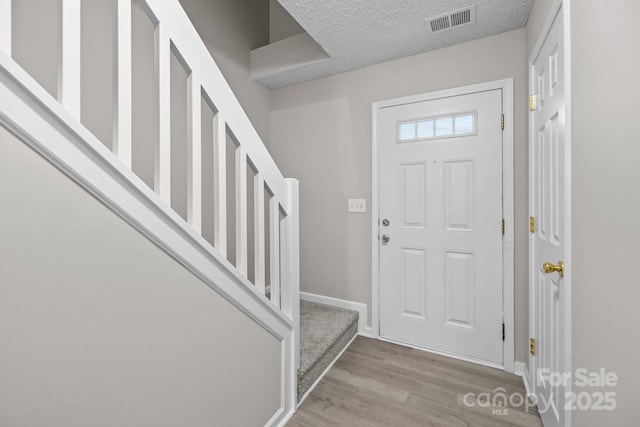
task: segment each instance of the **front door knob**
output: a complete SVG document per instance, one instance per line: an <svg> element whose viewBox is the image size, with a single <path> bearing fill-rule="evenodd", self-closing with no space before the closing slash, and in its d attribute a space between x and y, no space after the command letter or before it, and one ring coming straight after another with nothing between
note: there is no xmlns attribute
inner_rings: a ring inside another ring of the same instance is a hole
<svg viewBox="0 0 640 427"><path fill-rule="evenodd" d="M564 265L563 261L558 261L557 265L551 264L553 263L545 262L543 265L543 271L548 274L549 273L558 272L561 278L562 277L564 276Z"/></svg>
<svg viewBox="0 0 640 427"><path fill-rule="evenodd" d="M390 241L390 236L386 234L383 234L381 238L382 242L386 244L387 243Z"/></svg>

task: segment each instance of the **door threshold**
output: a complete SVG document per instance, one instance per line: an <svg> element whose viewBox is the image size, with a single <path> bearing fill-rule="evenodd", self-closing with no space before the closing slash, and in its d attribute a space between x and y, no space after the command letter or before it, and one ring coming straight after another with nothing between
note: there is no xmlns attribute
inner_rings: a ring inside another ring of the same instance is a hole
<svg viewBox="0 0 640 427"><path fill-rule="evenodd" d="M463 361L496 369L507 372L504 368L504 364L497 363L475 358L454 353L417 345L407 342L390 338L384 337L380 335L378 338L379 340L426 352L440 355Z"/></svg>

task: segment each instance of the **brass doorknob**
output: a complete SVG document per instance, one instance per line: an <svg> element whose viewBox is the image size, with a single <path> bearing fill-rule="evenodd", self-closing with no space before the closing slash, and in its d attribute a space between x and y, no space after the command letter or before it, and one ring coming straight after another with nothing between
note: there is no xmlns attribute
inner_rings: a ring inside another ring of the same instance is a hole
<svg viewBox="0 0 640 427"><path fill-rule="evenodd" d="M543 264L543 270L545 273L549 273L558 272L561 278L562 277L564 276L564 262L559 260L557 265L555 265L547 262Z"/></svg>

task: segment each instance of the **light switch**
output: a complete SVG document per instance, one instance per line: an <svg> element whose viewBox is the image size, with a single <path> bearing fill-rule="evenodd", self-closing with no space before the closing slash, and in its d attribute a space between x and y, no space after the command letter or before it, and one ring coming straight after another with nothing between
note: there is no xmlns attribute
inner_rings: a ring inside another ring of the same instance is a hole
<svg viewBox="0 0 640 427"><path fill-rule="evenodd" d="M349 199L348 202L348 212L353 213L365 213L366 211L366 199Z"/></svg>

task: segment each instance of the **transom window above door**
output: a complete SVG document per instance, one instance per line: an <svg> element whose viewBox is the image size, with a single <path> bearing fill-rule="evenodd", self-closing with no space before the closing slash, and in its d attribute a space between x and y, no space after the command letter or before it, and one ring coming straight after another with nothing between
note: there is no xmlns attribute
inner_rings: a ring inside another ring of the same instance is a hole
<svg viewBox="0 0 640 427"><path fill-rule="evenodd" d="M477 135L477 111L467 112L427 117L409 121L402 121L397 123L397 142L402 143L447 138Z"/></svg>

